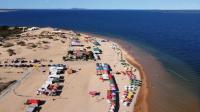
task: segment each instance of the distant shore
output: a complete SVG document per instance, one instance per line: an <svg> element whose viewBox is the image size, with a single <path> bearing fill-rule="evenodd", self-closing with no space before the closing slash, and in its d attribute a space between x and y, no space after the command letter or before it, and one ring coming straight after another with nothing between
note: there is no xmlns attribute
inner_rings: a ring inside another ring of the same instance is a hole
<svg viewBox="0 0 200 112"><path fill-rule="evenodd" d="M17 10L11 9L0 9L0 12L8 12L15 11Z"/></svg>

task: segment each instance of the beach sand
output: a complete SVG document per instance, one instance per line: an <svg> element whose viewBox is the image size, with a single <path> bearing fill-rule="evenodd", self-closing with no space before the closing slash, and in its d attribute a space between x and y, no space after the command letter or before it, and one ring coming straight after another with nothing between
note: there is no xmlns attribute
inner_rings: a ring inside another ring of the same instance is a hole
<svg viewBox="0 0 200 112"><path fill-rule="evenodd" d="M0 60L10 60L16 58L24 57L28 60L35 59L43 59L42 64L56 64L61 63L65 64L70 68L71 68L77 72L69 75L66 71L64 75L65 79L63 85L63 91L60 96L53 96L37 95L36 93L38 88L44 83L48 76L48 67L44 67L42 68L36 67L25 70L20 74L11 68L9 69L12 73L11 77L6 77L6 80L20 80L19 84L11 89L6 95L0 97L0 111L5 112L16 112L24 111L26 106L24 104L27 99L38 99L46 101L42 108L39 112L55 112L53 111L64 112L68 111L71 112L99 112L108 111L109 105L106 100L106 92L109 87L109 83L105 81L103 83L96 74L96 63L108 63L111 67L113 71L111 72L114 74L119 90L119 98L121 99L122 94L124 90L124 86L129 84L128 77L121 74L117 76L115 73L119 71L123 71L126 69L119 63L121 58L112 47L113 41L101 42L101 46L98 47L103 50L103 54L100 54L101 60L95 61L90 60L88 61L70 61L64 62L62 58L67 52L69 48L70 38L71 36L70 31L62 30L62 31L67 33L64 35L68 38L61 38L58 36L53 37L54 39L43 38L41 39L37 36L43 31L53 31L53 28L41 28L38 30L28 32L32 35L21 39L27 43L34 43L39 45L38 47L30 49L25 46L15 45L10 48L16 50L16 55L11 56L10 57L6 51L8 48L0 48L1 53L0 56ZM117 46L122 50L123 56L129 63L133 65L133 69L137 69L134 73L137 79L142 79L143 83L141 88L139 87L136 93L130 106L129 107L125 106L120 103L119 112L127 112L140 111L147 112L148 108L146 102L147 93L148 93L147 85L144 71L141 65L121 47L118 44ZM80 38L81 42L86 46L93 46L92 43L83 41L86 34L82 34ZM87 93L90 91L100 91L100 96L92 97ZM0 77L6 76L5 72L1 71ZM100 36L95 38L99 41L103 39ZM17 40L8 40L13 43L16 43ZM46 43L38 44L43 41L49 41ZM53 62L48 61L53 59ZM25 78L22 76L26 76Z"/></svg>
<svg viewBox="0 0 200 112"><path fill-rule="evenodd" d="M135 46L130 46L130 44L122 40L105 36L103 36L95 34L87 33L83 33L85 34L90 35L103 39L107 39L112 41L113 42L117 43L119 47L122 51L125 58L129 63L137 68L140 72L140 76L143 82L142 83L142 87L140 89L139 93L137 97L137 100L134 106L134 112L149 112L149 102L148 100L150 87L149 89L149 83L147 78L147 74L145 72L144 67L139 63L142 62L142 58L138 58L141 56L141 54L140 54L142 50L141 50ZM146 55L147 54L142 54L142 55ZM145 64L147 63L142 63ZM82 33L84 32L80 32ZM135 57L136 56L138 57Z"/></svg>

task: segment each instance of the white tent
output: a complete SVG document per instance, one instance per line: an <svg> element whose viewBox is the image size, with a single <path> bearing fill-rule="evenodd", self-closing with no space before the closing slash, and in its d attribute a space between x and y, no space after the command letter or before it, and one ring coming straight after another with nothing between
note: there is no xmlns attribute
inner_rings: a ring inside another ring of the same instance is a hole
<svg viewBox="0 0 200 112"><path fill-rule="evenodd" d="M52 78L48 78L46 82L46 84L52 84L53 80Z"/></svg>
<svg viewBox="0 0 200 112"><path fill-rule="evenodd" d="M60 75L49 75L48 79L49 78L60 78Z"/></svg>
<svg viewBox="0 0 200 112"><path fill-rule="evenodd" d="M109 78L108 74L102 74L102 78L105 80L109 80Z"/></svg>

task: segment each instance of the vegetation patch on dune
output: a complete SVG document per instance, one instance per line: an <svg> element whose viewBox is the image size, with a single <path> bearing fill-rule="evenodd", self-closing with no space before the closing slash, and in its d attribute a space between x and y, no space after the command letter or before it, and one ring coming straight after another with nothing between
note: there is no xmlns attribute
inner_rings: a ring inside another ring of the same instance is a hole
<svg viewBox="0 0 200 112"><path fill-rule="evenodd" d="M33 48L37 48L35 47L39 46L34 43L28 43L27 46L27 48L32 49Z"/></svg>
<svg viewBox="0 0 200 112"><path fill-rule="evenodd" d="M7 51L10 57L11 56L16 55L15 51L12 49L8 49Z"/></svg>
<svg viewBox="0 0 200 112"><path fill-rule="evenodd" d="M3 48L4 46L5 48L14 46L14 44L9 42L7 42L3 44Z"/></svg>
<svg viewBox="0 0 200 112"><path fill-rule="evenodd" d="M26 42L22 41L20 41L16 43L18 44L16 45L25 46L26 46Z"/></svg>
<svg viewBox="0 0 200 112"><path fill-rule="evenodd" d="M10 85L15 83L17 81L15 80L7 82L0 82L0 92L1 92L10 86Z"/></svg>
<svg viewBox="0 0 200 112"><path fill-rule="evenodd" d="M2 26L0 26L0 37L4 37L0 39L2 40L0 41L8 39L8 37L12 35L16 35L22 33L22 28L16 27Z"/></svg>

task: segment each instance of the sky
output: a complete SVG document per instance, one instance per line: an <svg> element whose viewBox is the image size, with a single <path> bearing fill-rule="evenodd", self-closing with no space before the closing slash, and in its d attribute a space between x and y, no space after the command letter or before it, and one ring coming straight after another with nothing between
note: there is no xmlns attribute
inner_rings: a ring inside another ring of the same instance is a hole
<svg viewBox="0 0 200 112"><path fill-rule="evenodd" d="M96 9L200 9L200 0L0 0L0 9L62 9L77 8Z"/></svg>

